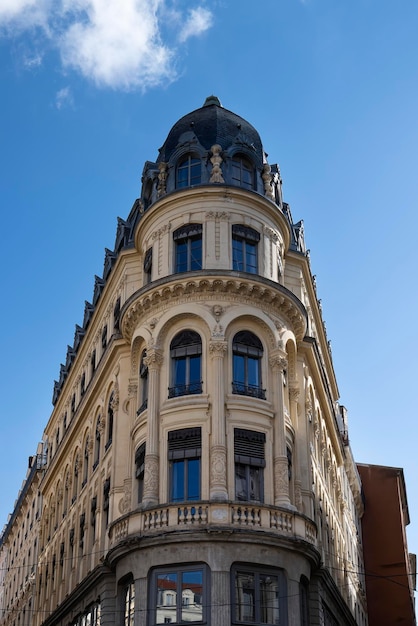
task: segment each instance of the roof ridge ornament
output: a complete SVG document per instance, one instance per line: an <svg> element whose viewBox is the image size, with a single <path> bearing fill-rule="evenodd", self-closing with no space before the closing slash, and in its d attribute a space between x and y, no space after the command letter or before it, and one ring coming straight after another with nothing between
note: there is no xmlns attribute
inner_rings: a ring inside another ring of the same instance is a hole
<svg viewBox="0 0 418 626"><path fill-rule="evenodd" d="M207 97L203 105L203 107L214 105L218 106L223 108L221 103L218 97L214 95L212 95Z"/></svg>

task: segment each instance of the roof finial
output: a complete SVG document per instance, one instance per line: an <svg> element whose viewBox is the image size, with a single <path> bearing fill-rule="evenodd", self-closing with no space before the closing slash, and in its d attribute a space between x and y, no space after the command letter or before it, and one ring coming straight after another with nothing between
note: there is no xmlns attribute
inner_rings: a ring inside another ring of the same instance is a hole
<svg viewBox="0 0 418 626"><path fill-rule="evenodd" d="M213 95L207 97L203 105L203 107L214 105L221 107L222 107L222 105L218 97Z"/></svg>

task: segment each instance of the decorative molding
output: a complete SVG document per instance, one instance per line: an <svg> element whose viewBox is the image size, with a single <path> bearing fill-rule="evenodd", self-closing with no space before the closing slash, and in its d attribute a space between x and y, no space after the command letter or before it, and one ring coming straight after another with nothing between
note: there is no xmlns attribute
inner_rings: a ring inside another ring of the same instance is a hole
<svg viewBox="0 0 418 626"><path fill-rule="evenodd" d="M210 454L210 485L211 493L220 491L226 493L226 476L227 458L225 446L219 445L211 447Z"/></svg>
<svg viewBox="0 0 418 626"><path fill-rule="evenodd" d="M225 341L218 340L214 341L210 341L209 344L209 352L211 357L216 358L214 357L223 358L227 351L227 342Z"/></svg>
<svg viewBox="0 0 418 626"><path fill-rule="evenodd" d="M199 277L191 276L184 280L177 280L173 279L160 285L137 296L128 307L121 321L122 335L130 342L135 329L153 309L157 313L171 309L174 303L192 303L202 301L206 302L212 298L219 302L220 298L224 297L230 304L249 304L271 315L279 314L287 320L297 339L302 339L306 329L306 321L303 308L292 298L290 293L284 293L284 288L279 285L275 286L266 285L252 280L233 277Z"/></svg>
<svg viewBox="0 0 418 626"><path fill-rule="evenodd" d="M290 386L289 389L289 396L291 401L297 402L299 398L300 394L300 390L298 387L294 386Z"/></svg>
<svg viewBox="0 0 418 626"><path fill-rule="evenodd" d="M220 154L223 148L218 144L214 144L211 148L212 155L210 161L212 164L212 169L209 182L212 183L223 183L225 182L222 175L221 164L223 160Z"/></svg>
<svg viewBox="0 0 418 626"><path fill-rule="evenodd" d="M120 514L124 514L129 512L131 503L131 479L126 479L124 482L124 495L119 502L118 506Z"/></svg>
<svg viewBox="0 0 418 626"><path fill-rule="evenodd" d="M155 348L148 348L147 351L146 357L144 358L144 362L146 366L150 369L159 369L163 362L163 353L159 350Z"/></svg>
<svg viewBox="0 0 418 626"><path fill-rule="evenodd" d="M145 459L144 482L144 492L143 501L152 500L158 501L159 473L159 459L157 455L146 455Z"/></svg>

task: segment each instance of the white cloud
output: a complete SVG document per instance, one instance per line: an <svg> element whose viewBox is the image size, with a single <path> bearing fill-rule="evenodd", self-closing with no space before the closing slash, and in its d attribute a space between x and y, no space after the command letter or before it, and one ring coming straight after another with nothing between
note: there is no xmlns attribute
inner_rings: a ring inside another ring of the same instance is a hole
<svg viewBox="0 0 418 626"><path fill-rule="evenodd" d="M179 34L179 42L185 42L190 36L197 36L209 29L212 25L213 19L212 13L208 10L201 7L190 10L189 14Z"/></svg>
<svg viewBox="0 0 418 626"><path fill-rule="evenodd" d="M61 109L65 106L73 106L73 98L71 90L69 86L68 86L59 90L56 95L55 101L55 105L57 109Z"/></svg>
<svg viewBox="0 0 418 626"><path fill-rule="evenodd" d="M174 11L183 24L178 40L183 44L189 37L201 34L212 25L212 14L206 9L196 7L184 15L180 10L168 7L169 0L0 0L0 33L14 35L20 32L36 29L37 36L42 35L46 49L56 48L60 53L63 69L73 69L98 86L125 90L144 89L176 79L175 64L176 56L179 52L167 38L173 31L172 15ZM162 32L169 33L164 42ZM35 65L35 56L32 65L26 61L27 66ZM43 57L39 53L38 60Z"/></svg>

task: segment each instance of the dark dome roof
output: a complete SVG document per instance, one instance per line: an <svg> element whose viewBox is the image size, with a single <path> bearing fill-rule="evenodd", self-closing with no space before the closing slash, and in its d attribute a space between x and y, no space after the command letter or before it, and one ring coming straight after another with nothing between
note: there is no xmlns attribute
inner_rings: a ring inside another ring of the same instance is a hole
<svg viewBox="0 0 418 626"><path fill-rule="evenodd" d="M190 139L193 133L201 144L207 151L215 144L221 145L222 150L226 150L233 144L239 143L245 145L254 151L254 156L260 167L264 160L264 152L259 134L254 127L241 117L223 107L216 96L209 96L202 107L186 115L176 122L170 131L164 144L161 149L157 162L161 161L168 162L179 143L183 143Z"/></svg>

